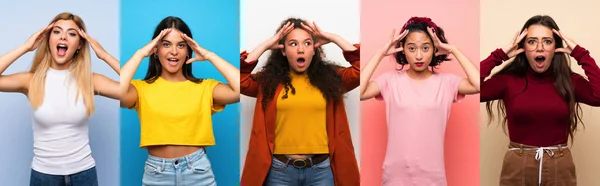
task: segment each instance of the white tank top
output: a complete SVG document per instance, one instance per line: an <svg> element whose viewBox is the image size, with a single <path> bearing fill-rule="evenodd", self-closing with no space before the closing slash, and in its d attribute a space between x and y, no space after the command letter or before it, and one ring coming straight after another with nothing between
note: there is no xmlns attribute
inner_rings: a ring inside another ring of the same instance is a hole
<svg viewBox="0 0 600 186"><path fill-rule="evenodd" d="M76 80L70 76L68 70L55 70L51 68L46 73L45 92L43 102L33 113L33 148L34 156L32 164L32 169L42 173L57 175L68 175L80 172L91 168L95 166L95 162L91 155L91 150L89 144L89 125L82 94L76 98L78 91Z"/></svg>

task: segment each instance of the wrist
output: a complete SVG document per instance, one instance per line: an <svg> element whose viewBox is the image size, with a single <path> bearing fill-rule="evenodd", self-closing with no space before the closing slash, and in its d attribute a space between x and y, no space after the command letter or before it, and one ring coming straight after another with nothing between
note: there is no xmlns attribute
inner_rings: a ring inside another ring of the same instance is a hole
<svg viewBox="0 0 600 186"><path fill-rule="evenodd" d="M30 48L25 45L20 45L22 46L17 47L16 51L22 54L24 54L30 51L29 49Z"/></svg>
<svg viewBox="0 0 600 186"><path fill-rule="evenodd" d="M212 52L209 52L205 53L205 55L203 55L205 59L212 62L212 60L216 54L215 54Z"/></svg>

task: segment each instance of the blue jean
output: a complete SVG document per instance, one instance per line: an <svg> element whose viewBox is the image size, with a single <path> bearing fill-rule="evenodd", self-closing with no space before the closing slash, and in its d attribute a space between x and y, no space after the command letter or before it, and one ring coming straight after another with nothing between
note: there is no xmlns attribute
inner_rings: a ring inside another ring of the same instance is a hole
<svg viewBox="0 0 600 186"><path fill-rule="evenodd" d="M97 173L95 167L90 168L90 169L77 173L69 175L52 175L39 172L32 169L30 179L30 186L98 186Z"/></svg>
<svg viewBox="0 0 600 186"><path fill-rule="evenodd" d="M267 176L266 183L267 186L334 186L334 180L332 171L330 166L330 162L329 158L320 163L309 166L302 168L298 168L291 166L286 162L282 162L274 157L272 159L271 167Z"/></svg>
<svg viewBox="0 0 600 186"><path fill-rule="evenodd" d="M169 159L156 157L149 155L145 165L142 183L145 186L181 186L185 185L216 186L216 183L214 175L212 171L210 162L205 153L203 148L191 154L183 157Z"/></svg>

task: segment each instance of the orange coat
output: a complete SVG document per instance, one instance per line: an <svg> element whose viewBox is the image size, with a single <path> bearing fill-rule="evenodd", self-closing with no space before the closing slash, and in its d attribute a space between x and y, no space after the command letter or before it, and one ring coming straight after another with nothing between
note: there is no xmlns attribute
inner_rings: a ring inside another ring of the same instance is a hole
<svg viewBox="0 0 600 186"><path fill-rule="evenodd" d="M276 99L272 99L266 106L264 111L261 103L262 95L260 92L260 84L254 79L261 74L251 74L252 70L256 67L257 61L246 63L247 52L243 52L240 57L241 85L241 93L248 96L257 98L253 120L252 132L250 137L249 146L243 171L241 181L241 186L260 186L264 184L267 175L271 166L272 158L274 150L274 145L276 121ZM334 177L334 182L336 186L358 186L360 183L360 177L351 137L348 121L346 114L343 100L333 101L327 101L326 112L326 125L328 138L329 154L332 169ZM345 58L352 66L345 68L341 68L337 71L341 76L343 84L347 91L353 90L360 85L360 45L356 44L357 50L343 52ZM283 87L281 83L277 88L275 92L274 98L276 98Z"/></svg>

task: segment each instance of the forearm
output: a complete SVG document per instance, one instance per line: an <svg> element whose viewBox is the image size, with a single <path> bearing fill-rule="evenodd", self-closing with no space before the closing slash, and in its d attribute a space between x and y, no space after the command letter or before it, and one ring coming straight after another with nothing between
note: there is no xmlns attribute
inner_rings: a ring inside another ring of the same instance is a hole
<svg viewBox="0 0 600 186"><path fill-rule="evenodd" d="M341 48L342 50L347 51L351 51L356 50L356 47L348 41L341 37L342 36L336 35L335 36L332 40L332 42L333 42Z"/></svg>
<svg viewBox="0 0 600 186"><path fill-rule="evenodd" d="M268 41L262 43L249 53L248 54L246 58L246 62L249 62L258 60L261 55L270 48L270 42Z"/></svg>
<svg viewBox="0 0 600 186"><path fill-rule="evenodd" d="M480 73L478 69L458 48L455 48L452 52L452 53L456 58L460 64L467 76L469 83L479 91L480 91L480 78L479 80Z"/></svg>
<svg viewBox="0 0 600 186"><path fill-rule="evenodd" d="M20 46L15 49L9 52L2 56L0 56L0 75L15 61L20 57L26 53L27 53L27 49L23 46Z"/></svg>
<svg viewBox="0 0 600 186"><path fill-rule="evenodd" d="M120 62L115 58L111 55L107 53L101 58L100 59L106 62L116 73L120 75L120 70L119 65L120 67Z"/></svg>
<svg viewBox="0 0 600 186"><path fill-rule="evenodd" d="M360 77L360 95L364 94L372 76L375 70L384 57L384 51L378 51L365 66L361 71L362 71Z"/></svg>
<svg viewBox="0 0 600 186"><path fill-rule="evenodd" d="M223 76L224 76L232 90L239 94L240 92L240 71L234 66L217 55L213 53L209 53L208 59Z"/></svg>
<svg viewBox="0 0 600 186"><path fill-rule="evenodd" d="M127 93L130 86L129 85L132 79L134 74L141 62L144 57L143 55L142 55L138 52L136 52L126 63L120 70L120 87L119 89L121 94L119 95L124 95Z"/></svg>

